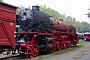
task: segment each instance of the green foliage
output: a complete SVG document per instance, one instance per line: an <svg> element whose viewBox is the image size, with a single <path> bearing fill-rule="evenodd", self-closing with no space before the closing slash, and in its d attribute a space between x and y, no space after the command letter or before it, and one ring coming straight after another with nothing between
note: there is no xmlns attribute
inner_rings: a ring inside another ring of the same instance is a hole
<svg viewBox="0 0 90 60"><path fill-rule="evenodd" d="M17 14L20 14L25 8L25 6L24 8L21 4L17 10ZM31 9L30 5L29 7L28 5L28 9Z"/></svg>
<svg viewBox="0 0 90 60"><path fill-rule="evenodd" d="M52 10L49 6L47 9L46 5L41 5L40 8L41 11L47 14L56 19L60 19L60 15L61 16L58 12L53 9Z"/></svg>
<svg viewBox="0 0 90 60"><path fill-rule="evenodd" d="M39 56L37 60L43 60L43 57Z"/></svg>
<svg viewBox="0 0 90 60"><path fill-rule="evenodd" d="M32 10L31 9L30 5L29 4L28 9Z"/></svg>
<svg viewBox="0 0 90 60"><path fill-rule="evenodd" d="M17 14L20 14L22 11L23 10L25 9L25 6L24 8L21 4L17 10Z"/></svg>
<svg viewBox="0 0 90 60"><path fill-rule="evenodd" d="M88 15L89 19L90 17L90 5L89 7L88 11L89 10L88 14L85 14Z"/></svg>
<svg viewBox="0 0 90 60"><path fill-rule="evenodd" d="M90 17L90 12L87 12L89 13L85 15L88 15L89 19Z"/></svg>
<svg viewBox="0 0 90 60"><path fill-rule="evenodd" d="M78 32L81 33L83 32L83 28L84 29L82 24L78 21L75 23L75 26Z"/></svg>
<svg viewBox="0 0 90 60"><path fill-rule="evenodd" d="M0 2L3 2L3 0L0 0Z"/></svg>
<svg viewBox="0 0 90 60"><path fill-rule="evenodd" d="M60 14L60 19L63 19L63 21L67 22L66 17L66 15L64 14Z"/></svg>
<svg viewBox="0 0 90 60"><path fill-rule="evenodd" d="M86 22L81 22L81 25L82 23L84 30L83 28L83 32L90 32L90 24Z"/></svg>

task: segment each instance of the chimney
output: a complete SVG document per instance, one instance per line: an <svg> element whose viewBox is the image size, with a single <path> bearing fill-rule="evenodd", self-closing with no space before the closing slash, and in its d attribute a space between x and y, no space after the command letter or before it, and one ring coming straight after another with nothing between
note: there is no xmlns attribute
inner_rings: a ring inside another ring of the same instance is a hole
<svg viewBox="0 0 90 60"><path fill-rule="evenodd" d="M40 11L39 8L39 6L32 6L32 10L35 10Z"/></svg>

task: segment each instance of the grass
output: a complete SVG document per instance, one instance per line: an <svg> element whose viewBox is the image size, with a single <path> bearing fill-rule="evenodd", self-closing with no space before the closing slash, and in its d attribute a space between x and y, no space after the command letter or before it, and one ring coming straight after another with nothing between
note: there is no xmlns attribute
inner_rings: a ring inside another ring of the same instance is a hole
<svg viewBox="0 0 90 60"><path fill-rule="evenodd" d="M39 56L37 60L43 60L43 57Z"/></svg>
<svg viewBox="0 0 90 60"><path fill-rule="evenodd" d="M74 47L73 47L66 49L59 51L56 52L51 55L61 55L68 52L76 50L76 49L84 47L88 42L83 42L85 43L82 43Z"/></svg>

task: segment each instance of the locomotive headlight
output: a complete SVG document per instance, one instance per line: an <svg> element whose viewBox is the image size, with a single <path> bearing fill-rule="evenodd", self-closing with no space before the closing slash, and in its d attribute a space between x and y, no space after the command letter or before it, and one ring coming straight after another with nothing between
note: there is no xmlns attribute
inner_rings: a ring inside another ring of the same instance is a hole
<svg viewBox="0 0 90 60"><path fill-rule="evenodd" d="M24 16L23 19L26 20L26 16Z"/></svg>
<svg viewBox="0 0 90 60"><path fill-rule="evenodd" d="M23 21L26 20L26 16L24 15L21 20Z"/></svg>

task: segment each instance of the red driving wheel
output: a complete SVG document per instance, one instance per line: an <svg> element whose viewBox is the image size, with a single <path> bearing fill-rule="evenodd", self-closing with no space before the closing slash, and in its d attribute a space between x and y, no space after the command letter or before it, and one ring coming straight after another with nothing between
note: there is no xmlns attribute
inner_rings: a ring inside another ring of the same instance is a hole
<svg viewBox="0 0 90 60"><path fill-rule="evenodd" d="M50 49L51 54L53 51L54 53L56 49L56 45L54 41L53 43L53 48Z"/></svg>
<svg viewBox="0 0 90 60"><path fill-rule="evenodd" d="M63 43L63 48L66 49L66 43Z"/></svg>
<svg viewBox="0 0 90 60"><path fill-rule="evenodd" d="M38 56L39 52L39 48L36 47L39 45L35 44L34 44L31 49L31 53L33 57L34 57Z"/></svg>
<svg viewBox="0 0 90 60"><path fill-rule="evenodd" d="M62 44L58 43L57 46L57 50L61 50L62 48Z"/></svg>

